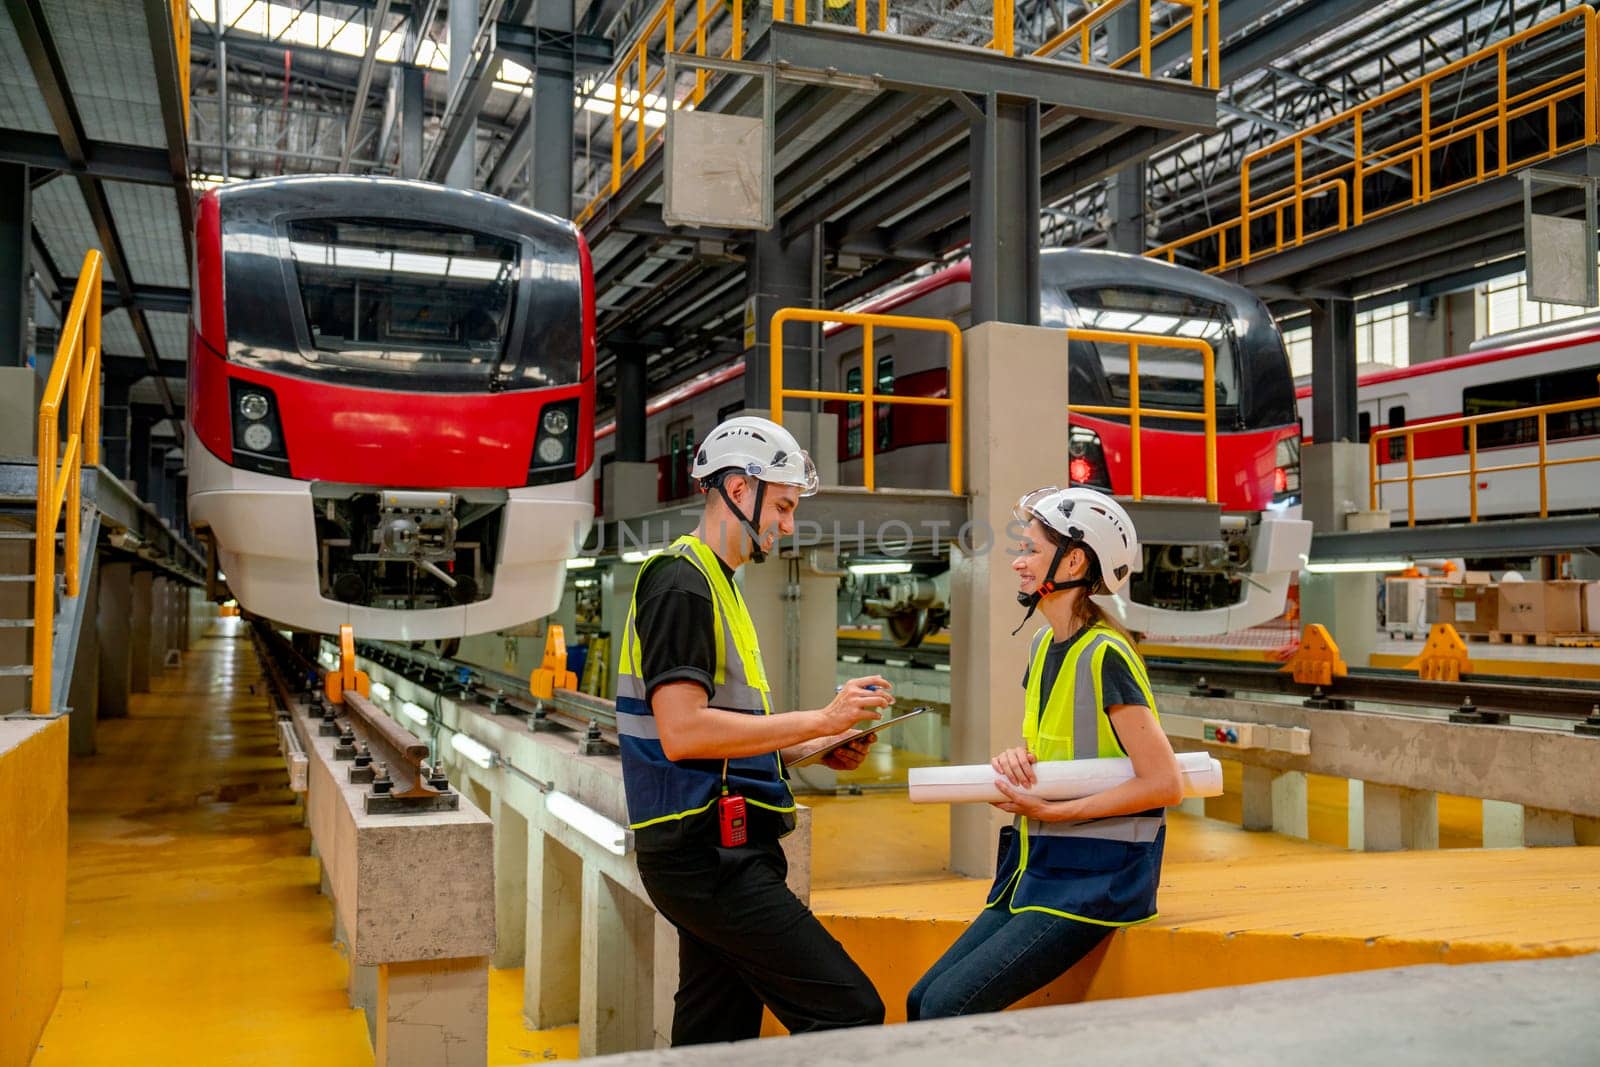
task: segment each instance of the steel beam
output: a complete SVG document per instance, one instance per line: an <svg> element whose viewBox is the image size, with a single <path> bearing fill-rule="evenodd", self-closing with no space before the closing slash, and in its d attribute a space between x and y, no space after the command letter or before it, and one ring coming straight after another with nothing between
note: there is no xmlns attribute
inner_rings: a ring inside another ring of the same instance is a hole
<svg viewBox="0 0 1600 1067"><path fill-rule="evenodd" d="M527 200L533 208L563 218L570 218L573 212L574 120L573 101L576 64L570 50L563 54L559 48L553 48L534 66L534 90L530 108L533 130L527 178L529 186ZM575 0L539 0L538 11L539 27L558 35L567 35L570 42L575 20Z"/></svg>
<svg viewBox="0 0 1600 1067"><path fill-rule="evenodd" d="M1591 549L1600 546L1600 515L1590 515L1481 521L1474 524L1446 524L1359 531L1321 532L1314 534L1308 558L1313 562L1350 561L1431 557L1517 556Z"/></svg>
<svg viewBox="0 0 1600 1067"><path fill-rule="evenodd" d="M110 180L165 186L172 184L167 151L162 149L105 142L84 141L82 145L83 157L81 164L73 162L60 138L50 134L0 128L0 162L25 164L37 170L65 172Z"/></svg>
<svg viewBox="0 0 1600 1067"><path fill-rule="evenodd" d="M193 264L191 240L194 229L194 204L189 175L187 132L187 112L189 101L184 98L184 82L180 74L180 63L187 65L190 57L176 55L172 4L167 0L143 0L155 78L166 140L169 180L172 186L179 219L186 263Z"/></svg>
<svg viewBox="0 0 1600 1067"><path fill-rule="evenodd" d="M1039 102L1034 99L1006 98L990 92L980 103L981 116L972 118L971 147L972 325L993 321L1038 325L1039 319L1040 282L1039 251L1040 183Z"/></svg>
<svg viewBox="0 0 1600 1067"><path fill-rule="evenodd" d="M138 286L126 295L119 285L109 284L102 286L102 308L108 312L117 308L137 308L143 310L187 314L191 305L191 294L188 288L148 285ZM63 278L62 283L65 292L69 294L76 290L77 278Z"/></svg>
<svg viewBox="0 0 1600 1067"><path fill-rule="evenodd" d="M372 11L368 28L366 45L357 77L355 91L338 169L338 173L348 173L350 164L359 135L362 117L367 108L367 100L377 51L389 13L389 0L378 0L376 8Z"/></svg>
<svg viewBox="0 0 1600 1067"><path fill-rule="evenodd" d="M1355 309L1353 300L1336 298L1313 303L1311 313L1312 343L1312 424L1310 434L1318 444L1342 441L1358 443Z"/></svg>
<svg viewBox="0 0 1600 1067"><path fill-rule="evenodd" d="M27 326L32 302L29 284L32 237L31 212L31 191L27 165L14 163L0 164L0 366L27 367Z"/></svg>
<svg viewBox="0 0 1600 1067"><path fill-rule="evenodd" d="M810 70L823 70L872 80L883 87L928 92L1025 97L1070 109L1076 113L1121 123L1158 126L1190 133L1207 132L1216 128L1215 91L1182 83L1155 80L1124 72L1026 57L1008 57L991 50L891 36L866 36L832 28L778 23L770 27L769 61Z"/></svg>

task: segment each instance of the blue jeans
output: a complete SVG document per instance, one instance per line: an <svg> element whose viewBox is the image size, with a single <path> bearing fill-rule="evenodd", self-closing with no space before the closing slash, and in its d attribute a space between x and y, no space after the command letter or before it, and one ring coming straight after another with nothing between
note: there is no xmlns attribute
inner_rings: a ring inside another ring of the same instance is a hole
<svg viewBox="0 0 1600 1067"><path fill-rule="evenodd" d="M1003 906L985 909L910 991L907 1000L907 1020L912 1021L998 1011L1045 986L1087 955L1113 931L1109 928L1034 911L1012 914Z"/></svg>

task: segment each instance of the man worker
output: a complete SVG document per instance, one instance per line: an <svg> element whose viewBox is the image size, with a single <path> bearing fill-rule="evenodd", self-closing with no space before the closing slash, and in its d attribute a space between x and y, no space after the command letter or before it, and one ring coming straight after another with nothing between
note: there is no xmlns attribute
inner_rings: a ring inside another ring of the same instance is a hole
<svg viewBox="0 0 1600 1067"><path fill-rule="evenodd" d="M620 651L617 710L628 812L641 880L656 907L679 931L679 981L672 1031L673 1046L758 1038L764 1004L793 1033L882 1023L885 1008L868 978L786 884L787 862L778 840L795 827L795 805L784 768L784 750L820 739L841 739L892 702L889 683L879 676L851 679L825 708L774 715L754 625L732 576L747 560L762 561L780 535L792 533L798 499L817 490L816 469L791 434L767 419L743 415L722 422L702 442L689 473L707 498L699 526L640 568ZM858 734L823 760L834 769L851 769L861 763L874 735Z"/></svg>

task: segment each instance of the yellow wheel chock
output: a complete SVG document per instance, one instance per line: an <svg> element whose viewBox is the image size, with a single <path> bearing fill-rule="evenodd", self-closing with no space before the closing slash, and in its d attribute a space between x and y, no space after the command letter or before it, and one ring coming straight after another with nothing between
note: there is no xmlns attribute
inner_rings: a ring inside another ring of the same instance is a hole
<svg viewBox="0 0 1600 1067"><path fill-rule="evenodd" d="M535 698L552 699L556 688L572 690L577 689L577 675L566 668L568 659L563 626L554 622L547 625L547 634L541 667L531 672L529 686L530 692Z"/></svg>

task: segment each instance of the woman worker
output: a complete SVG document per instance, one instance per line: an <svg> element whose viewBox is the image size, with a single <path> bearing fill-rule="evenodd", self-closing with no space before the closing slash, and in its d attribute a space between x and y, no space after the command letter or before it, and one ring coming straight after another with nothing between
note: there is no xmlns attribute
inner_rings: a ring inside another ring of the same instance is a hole
<svg viewBox="0 0 1600 1067"><path fill-rule="evenodd" d="M1023 529L1020 552L1012 565L1020 580L1019 602L1028 609L1024 624L1037 608L1049 625L1034 634L1025 684L1023 745L1002 752L991 760L1004 801L995 806L1017 818L1000 833L998 871L983 912L908 993L908 1021L995 1011L1012 1004L1068 971L1116 928L1154 919L1164 839L1164 808L1182 799L1181 775L1172 749L1158 723L1147 671L1127 634L1090 597L1116 593L1126 585L1139 550L1134 526L1122 506L1103 494L1084 488L1045 488L1024 496L1014 514ZM1113 788L1077 800L1047 801L1026 795L1020 787L1035 785L1034 762L1122 756L1130 758L1135 777Z"/></svg>

